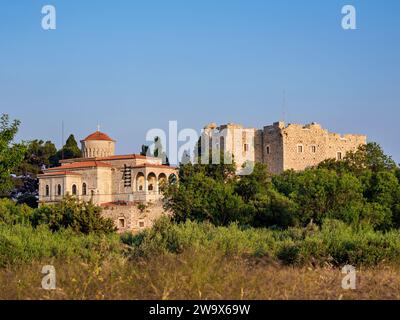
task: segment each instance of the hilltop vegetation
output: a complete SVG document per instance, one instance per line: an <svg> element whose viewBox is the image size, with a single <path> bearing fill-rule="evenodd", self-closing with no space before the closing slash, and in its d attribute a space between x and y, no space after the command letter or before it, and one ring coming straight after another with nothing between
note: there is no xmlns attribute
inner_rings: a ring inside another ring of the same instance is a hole
<svg viewBox="0 0 400 320"><path fill-rule="evenodd" d="M349 154L342 161L326 160L317 167L298 172L290 170L278 175L269 175L267 166L257 163L252 174L240 177L234 175L236 165L201 165L185 164L180 166L179 175L179 184L167 185L163 189L166 202L166 207L174 212L174 221L179 222L190 220L201 222L208 221L217 226L226 226L234 222L255 227L273 227L283 229L290 227L303 227L312 222L320 226L325 218L336 219L351 225L363 225L370 226L376 230L388 230L400 227L400 190L399 169L391 158L385 154L378 144L370 143Z"/></svg>

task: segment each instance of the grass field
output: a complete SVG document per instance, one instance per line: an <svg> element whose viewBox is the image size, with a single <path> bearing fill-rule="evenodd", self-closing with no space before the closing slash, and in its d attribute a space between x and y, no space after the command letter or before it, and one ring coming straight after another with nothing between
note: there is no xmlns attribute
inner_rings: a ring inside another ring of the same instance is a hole
<svg viewBox="0 0 400 320"><path fill-rule="evenodd" d="M137 235L89 235L75 234L69 230L63 230L53 233L44 227L35 229L29 226L19 225L10 226L0 225L0 299L311 299L400 299L400 265L398 261L400 242L399 232L382 233L363 229L353 229L332 220L321 228L292 229L284 231L264 229L240 228L235 225L228 227L217 227L207 224L187 223L178 225L162 220L154 228ZM342 290L342 267L346 264L352 264L357 269L356 290ZM42 275L41 270L44 265L54 265L56 272L56 290L48 291L41 288Z"/></svg>
<svg viewBox="0 0 400 320"><path fill-rule="evenodd" d="M341 284L343 276L338 268L326 267L327 268L295 267L282 266L273 261L262 259L250 261L246 259L211 255L207 252L198 252L189 251L178 254L169 254L131 261L124 259L107 259L97 263L88 263L70 260L68 262L61 260L50 261L55 266L57 274L57 290L48 291L41 288L41 267L49 261L35 262L15 268L3 268L0 272L0 299L236 299L388 299L400 299L400 269L395 267L371 267L357 271L357 290L343 290Z"/></svg>

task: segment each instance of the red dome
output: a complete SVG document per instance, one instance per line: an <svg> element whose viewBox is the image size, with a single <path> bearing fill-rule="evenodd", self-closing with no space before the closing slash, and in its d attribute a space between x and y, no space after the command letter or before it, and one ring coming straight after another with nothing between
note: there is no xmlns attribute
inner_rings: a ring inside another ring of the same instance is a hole
<svg viewBox="0 0 400 320"><path fill-rule="evenodd" d="M95 140L96 141L115 141L108 136L108 135L99 131L97 131L93 133L86 137L83 141Z"/></svg>

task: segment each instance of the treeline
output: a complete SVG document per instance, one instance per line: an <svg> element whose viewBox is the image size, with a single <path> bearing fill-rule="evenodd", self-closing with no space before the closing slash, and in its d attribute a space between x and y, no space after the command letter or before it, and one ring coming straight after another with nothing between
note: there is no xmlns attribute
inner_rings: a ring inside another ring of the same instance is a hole
<svg viewBox="0 0 400 320"><path fill-rule="evenodd" d="M43 168L58 166L61 159L67 159L81 157L81 151L73 134L69 136L65 144L61 149L57 150L55 144L50 141L34 140L26 142L16 143L14 140L21 122L17 120L11 121L8 115L4 114L0 118L0 197L6 197L11 198L22 204L27 204L32 207L37 207L38 187L38 183L37 176Z"/></svg>
<svg viewBox="0 0 400 320"><path fill-rule="evenodd" d="M179 222L190 220L199 222L208 221L217 226L227 226L236 221L242 226L287 228L307 225L311 223L322 226L324 219L336 219L351 225L369 225L378 230L386 230L400 227L400 169L392 159L386 155L378 144L370 143L360 147L356 152L349 152L343 160L326 160L319 165L301 172L287 171L279 175L268 174L268 168L262 164L256 164L252 174L240 177L235 176L235 164L227 165L197 165L190 164L181 165L179 169L179 184L164 186L165 206L174 213L174 221Z"/></svg>

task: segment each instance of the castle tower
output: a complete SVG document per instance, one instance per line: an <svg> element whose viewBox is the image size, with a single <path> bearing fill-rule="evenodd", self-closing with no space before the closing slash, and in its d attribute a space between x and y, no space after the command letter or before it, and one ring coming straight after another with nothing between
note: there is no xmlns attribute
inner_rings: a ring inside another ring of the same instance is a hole
<svg viewBox="0 0 400 320"><path fill-rule="evenodd" d="M81 140L81 146L82 154L84 158L100 157L104 157L113 156L115 153L115 140L111 139L108 135L99 131L96 131L88 136L83 140Z"/></svg>

